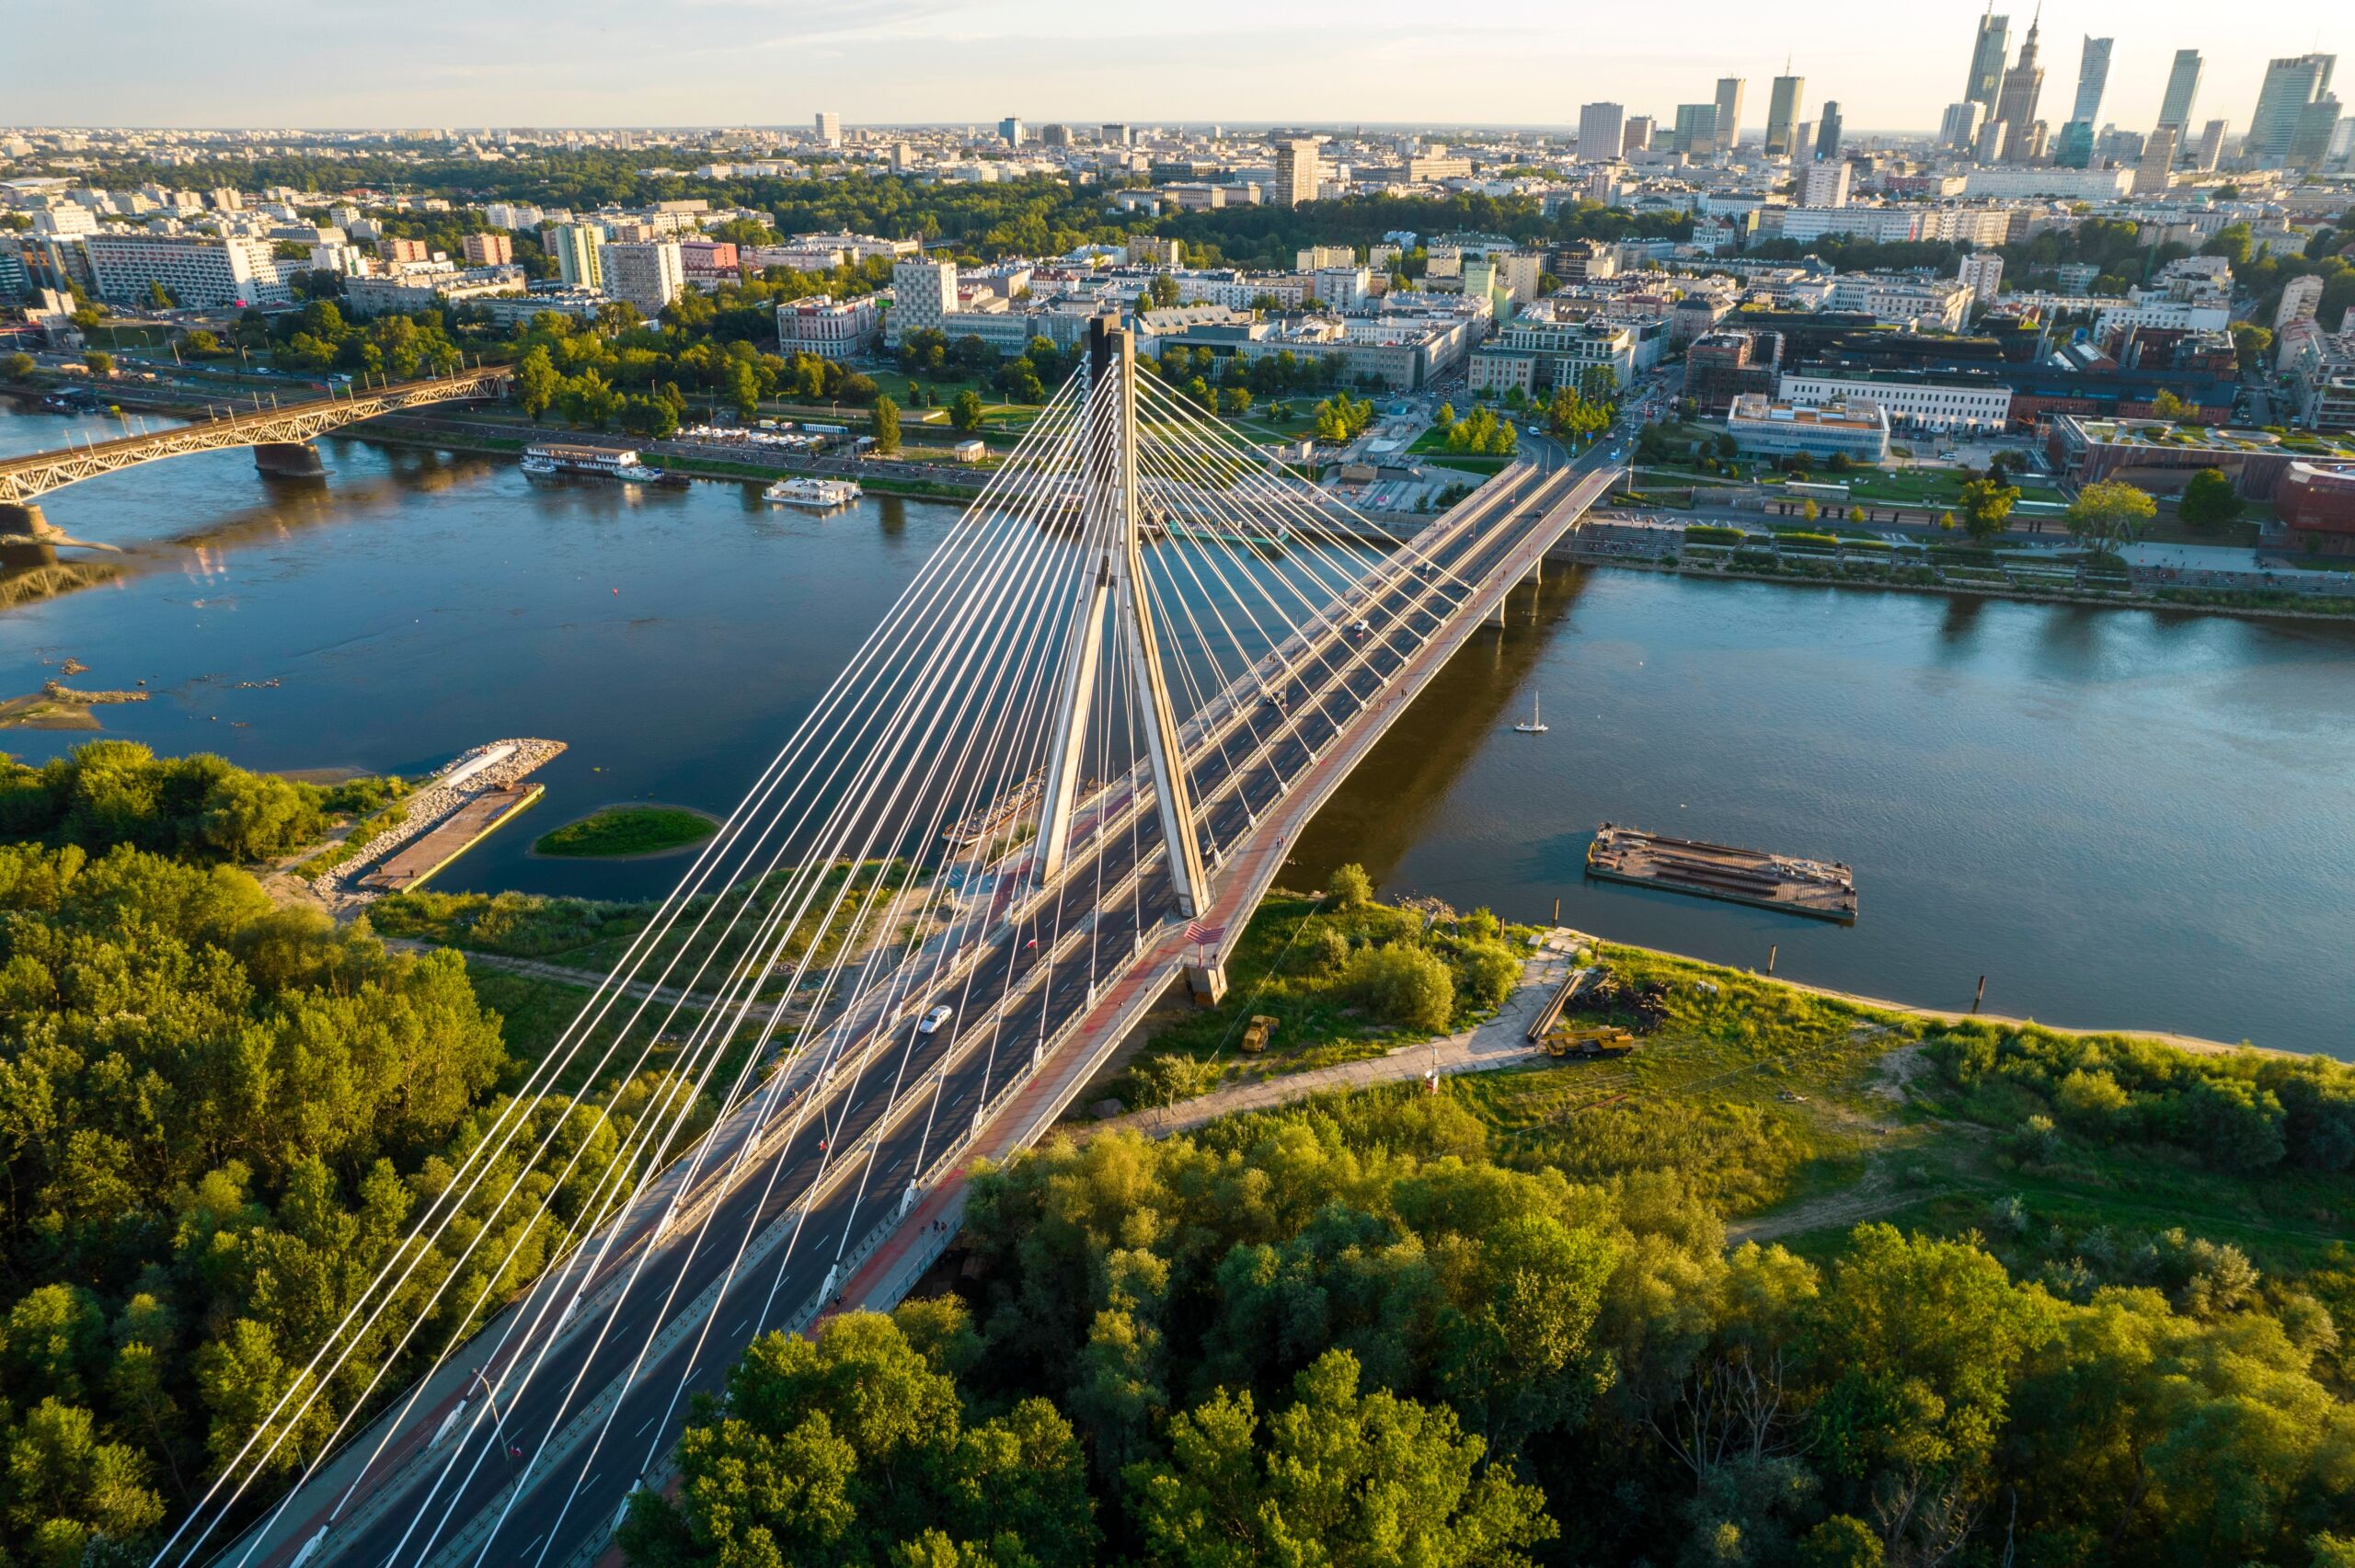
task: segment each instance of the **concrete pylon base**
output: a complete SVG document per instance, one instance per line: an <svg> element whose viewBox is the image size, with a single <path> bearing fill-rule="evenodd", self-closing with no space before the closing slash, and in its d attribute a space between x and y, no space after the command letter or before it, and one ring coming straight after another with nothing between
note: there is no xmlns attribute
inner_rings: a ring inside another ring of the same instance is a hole
<svg viewBox="0 0 2355 1568"><path fill-rule="evenodd" d="M256 468L263 474L287 477L323 478L325 475L323 461L315 444L308 442L260 443L254 448Z"/></svg>
<svg viewBox="0 0 2355 1568"><path fill-rule="evenodd" d="M36 503L0 502L0 537L37 539L44 536L52 531L41 508Z"/></svg>
<svg viewBox="0 0 2355 1568"><path fill-rule="evenodd" d="M1188 965L1185 971L1189 993L1197 1006L1204 1008L1215 1007L1223 999L1229 986L1223 963L1208 965Z"/></svg>

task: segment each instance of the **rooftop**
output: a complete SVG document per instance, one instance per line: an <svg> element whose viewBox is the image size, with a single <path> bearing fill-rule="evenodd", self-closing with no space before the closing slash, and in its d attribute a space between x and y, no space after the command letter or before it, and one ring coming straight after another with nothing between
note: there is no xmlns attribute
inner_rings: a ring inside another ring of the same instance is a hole
<svg viewBox="0 0 2355 1568"><path fill-rule="evenodd" d="M2244 454L2282 453L2355 461L2355 437L2299 429L2279 434L2264 429L2212 428L2147 419L2080 419L2074 421L2088 442L2103 445L2160 447Z"/></svg>

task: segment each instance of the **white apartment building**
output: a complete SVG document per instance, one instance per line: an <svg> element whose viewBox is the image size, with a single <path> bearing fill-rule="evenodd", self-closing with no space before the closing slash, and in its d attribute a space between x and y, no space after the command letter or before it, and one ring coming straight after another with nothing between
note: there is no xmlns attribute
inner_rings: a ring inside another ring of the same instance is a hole
<svg viewBox="0 0 2355 1568"><path fill-rule="evenodd" d="M1959 259L1957 281L1970 289L1976 303L1982 305L1992 304L2000 292L2004 269L2004 258L1994 251L1978 251L1966 254Z"/></svg>
<svg viewBox="0 0 2355 1568"><path fill-rule="evenodd" d="M143 233L99 233L83 239L91 271L93 292L107 302L145 303L152 283L161 283L180 306L190 308L288 303L293 296L281 280L270 241L266 238Z"/></svg>
<svg viewBox="0 0 2355 1568"><path fill-rule="evenodd" d="M1964 194L1973 197L2015 198L2051 198L2092 201L2112 200L2127 193L2131 182L2131 171L2124 169L2080 169L2009 165L1972 168L1966 176Z"/></svg>
<svg viewBox="0 0 2355 1568"><path fill-rule="evenodd" d="M1303 272L1313 272L1330 268L1349 268L1357 265L1354 246L1319 245L1299 250L1296 254L1296 269Z"/></svg>
<svg viewBox="0 0 2355 1568"><path fill-rule="evenodd" d="M1327 309L1342 312L1356 310L1363 305L1370 296L1372 278L1369 269L1350 262L1316 268L1313 272L1315 295Z"/></svg>
<svg viewBox="0 0 2355 1568"><path fill-rule="evenodd" d="M808 352L828 361L845 361L869 350L877 341L882 312L878 296L867 295L840 301L821 296L787 302L777 306L776 314L781 352L787 356Z"/></svg>
<svg viewBox="0 0 2355 1568"><path fill-rule="evenodd" d="M1851 166L1844 159L1812 164L1805 169L1800 184L1800 206L1807 208L1835 209L1844 207L1849 200L1852 175Z"/></svg>
<svg viewBox="0 0 2355 1568"><path fill-rule="evenodd" d="M686 288L683 250L675 239L612 244L601 248L605 292L612 297L630 303L648 317L658 315Z"/></svg>
<svg viewBox="0 0 2355 1568"><path fill-rule="evenodd" d="M892 269L892 303L885 322L886 343L895 349L907 334L922 329L945 330L948 316L958 311L958 269L954 262L915 259L899 261Z"/></svg>
<svg viewBox="0 0 2355 1568"><path fill-rule="evenodd" d="M1892 419L1940 429L2003 429L2008 423L2013 397L2012 387L1890 375L1803 372L1789 372L1778 377L1777 395L1784 403L1821 406L1840 403L1859 406L1878 406Z"/></svg>
<svg viewBox="0 0 2355 1568"><path fill-rule="evenodd" d="M460 269L445 262L413 266L385 276L352 276L345 278L342 309L353 318L430 310L442 303L471 303L485 298L524 293L527 280L520 267L496 266Z"/></svg>

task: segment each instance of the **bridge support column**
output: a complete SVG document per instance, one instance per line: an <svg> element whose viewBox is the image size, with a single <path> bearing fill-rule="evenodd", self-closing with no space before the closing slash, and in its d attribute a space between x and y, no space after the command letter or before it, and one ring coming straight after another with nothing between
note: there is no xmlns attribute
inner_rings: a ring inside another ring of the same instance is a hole
<svg viewBox="0 0 2355 1568"><path fill-rule="evenodd" d="M1215 1007L1223 998L1228 989L1227 978L1222 962L1204 965L1188 965L1185 971L1189 992L1196 1005L1202 1008Z"/></svg>
<svg viewBox="0 0 2355 1568"><path fill-rule="evenodd" d="M322 459L314 442L264 442L254 447L256 468L265 475L290 477L325 478L325 471Z"/></svg>
<svg viewBox="0 0 2355 1568"><path fill-rule="evenodd" d="M52 531L41 508L36 503L0 502L0 538L40 539Z"/></svg>

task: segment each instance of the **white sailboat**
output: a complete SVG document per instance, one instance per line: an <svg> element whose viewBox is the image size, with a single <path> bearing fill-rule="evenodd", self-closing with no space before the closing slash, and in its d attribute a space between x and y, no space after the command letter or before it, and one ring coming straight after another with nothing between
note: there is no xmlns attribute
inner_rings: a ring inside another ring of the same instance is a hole
<svg viewBox="0 0 2355 1568"><path fill-rule="evenodd" d="M1524 734L1543 734L1548 732L1548 727L1542 721L1538 695L1533 692L1533 715L1528 722L1516 724L1512 727L1515 732Z"/></svg>

